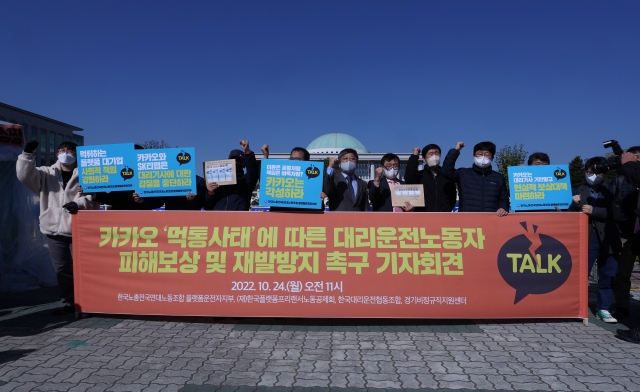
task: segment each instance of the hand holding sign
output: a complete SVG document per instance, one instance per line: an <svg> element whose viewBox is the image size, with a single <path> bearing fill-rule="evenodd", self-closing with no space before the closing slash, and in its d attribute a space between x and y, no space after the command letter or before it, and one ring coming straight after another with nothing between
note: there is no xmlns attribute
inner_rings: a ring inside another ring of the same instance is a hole
<svg viewBox="0 0 640 392"><path fill-rule="evenodd" d="M211 182L207 184L207 190L209 195L212 196L215 194L216 189L220 188L219 187L219 184L215 182Z"/></svg>

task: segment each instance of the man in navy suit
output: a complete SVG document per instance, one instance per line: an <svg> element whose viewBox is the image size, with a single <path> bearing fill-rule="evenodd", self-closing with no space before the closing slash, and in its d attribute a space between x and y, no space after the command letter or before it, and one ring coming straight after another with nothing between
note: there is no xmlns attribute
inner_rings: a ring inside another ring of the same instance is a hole
<svg viewBox="0 0 640 392"><path fill-rule="evenodd" d="M354 149L346 148L339 153L338 159L330 158L329 163L324 180L324 190L329 199L329 207L330 211L367 211L369 206L367 184L355 174L358 161L358 154Z"/></svg>

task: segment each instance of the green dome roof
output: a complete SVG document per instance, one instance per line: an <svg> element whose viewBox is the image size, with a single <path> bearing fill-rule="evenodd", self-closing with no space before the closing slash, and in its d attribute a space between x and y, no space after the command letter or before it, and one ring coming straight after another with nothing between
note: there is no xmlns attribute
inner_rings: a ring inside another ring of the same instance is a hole
<svg viewBox="0 0 640 392"><path fill-rule="evenodd" d="M355 150L359 153L367 153L368 151L362 143L355 138L347 134L341 133L329 133L319 137L314 140L307 146L307 150L312 153L321 153L325 152L330 153L336 153L345 148L351 148Z"/></svg>

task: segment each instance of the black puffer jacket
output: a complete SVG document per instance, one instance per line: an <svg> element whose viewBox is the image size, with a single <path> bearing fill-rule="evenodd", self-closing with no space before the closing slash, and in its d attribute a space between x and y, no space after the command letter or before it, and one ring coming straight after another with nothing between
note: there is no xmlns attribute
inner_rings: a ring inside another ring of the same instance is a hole
<svg viewBox="0 0 640 392"><path fill-rule="evenodd" d="M471 168L463 168L455 169L455 163L460 154L460 150L450 149L445 159L442 170L444 176L453 181L458 185L459 202L459 212L495 212L501 208L507 211L509 210L509 197L506 185L505 178L499 173L494 171L490 168L482 169L478 167L474 164Z"/></svg>
<svg viewBox="0 0 640 392"><path fill-rule="evenodd" d="M249 211L252 193L259 179L260 174L254 153L252 152L249 154L245 154L243 158L246 169L246 174L237 177L237 183L234 185L224 185L217 188L214 195L210 196L207 191L204 206L204 210L227 211Z"/></svg>
<svg viewBox="0 0 640 392"><path fill-rule="evenodd" d="M423 184L424 192L425 207L416 207L415 211L438 212L451 212L455 206L456 200L456 190L455 183L448 179L442 175L442 170L439 166L436 171L437 175L435 177L431 170L426 167L422 172L418 170L419 155L411 155L408 161L404 178L407 184Z"/></svg>

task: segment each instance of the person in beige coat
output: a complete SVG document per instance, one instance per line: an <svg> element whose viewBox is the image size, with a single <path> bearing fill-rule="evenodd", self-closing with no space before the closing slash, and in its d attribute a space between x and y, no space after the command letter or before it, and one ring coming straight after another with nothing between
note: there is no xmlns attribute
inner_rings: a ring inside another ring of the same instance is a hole
<svg viewBox="0 0 640 392"><path fill-rule="evenodd" d="M62 307L54 311L54 316L74 312L74 304L73 269L71 247L72 240L71 223L71 214L75 214L80 209L95 209L95 205L92 200L90 195L82 195L78 193L79 181L76 160L76 144L72 142L63 142L58 147L57 162L50 167L44 166L37 168L33 154L38 145L38 141L31 141L26 143L23 153L19 156L16 167L18 179L32 191L40 196L40 214L39 219L41 232L47 236L50 255L57 278L61 297Z"/></svg>

